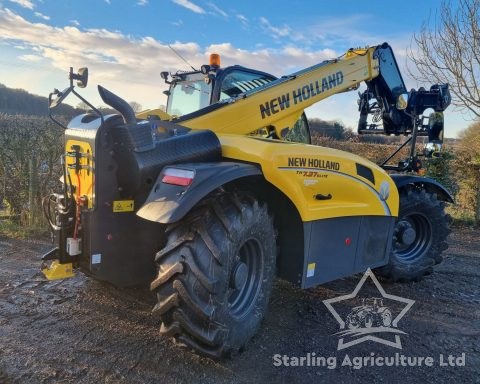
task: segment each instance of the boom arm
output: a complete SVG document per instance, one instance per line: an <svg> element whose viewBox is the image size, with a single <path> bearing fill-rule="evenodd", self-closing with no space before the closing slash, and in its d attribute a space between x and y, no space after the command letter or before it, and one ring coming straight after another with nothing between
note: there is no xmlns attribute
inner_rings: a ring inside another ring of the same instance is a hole
<svg viewBox="0 0 480 384"><path fill-rule="evenodd" d="M447 85L433 85L429 92L422 88L417 91L410 91L408 103L400 108L397 103L399 97L407 98L405 85L390 46L385 43L381 45L364 49L351 49L339 58L325 61L242 94L235 98L228 99L174 120L185 126L195 129L210 129L217 133L248 134L263 128L274 130L278 138L283 138L289 129L293 127L305 108L335 94L358 88L362 82L366 82L368 88L361 96L359 106L360 113L359 133L375 133L412 135L415 142L416 135L429 135L428 125L418 121L418 117L426 108L432 108L437 112L442 112L450 103L450 96ZM376 121L382 120L383 130L378 129L377 124L366 125L368 114L376 115Z"/></svg>
<svg viewBox="0 0 480 384"><path fill-rule="evenodd" d="M281 138L295 123L306 108L332 95L357 88L361 82L371 80L378 76L378 60L373 58L376 46L362 50L350 50L340 58L326 61L277 80L251 91L246 92L235 98L225 100L174 120L182 125L195 129L209 129L217 133L247 134L262 128L274 128L277 136Z"/></svg>

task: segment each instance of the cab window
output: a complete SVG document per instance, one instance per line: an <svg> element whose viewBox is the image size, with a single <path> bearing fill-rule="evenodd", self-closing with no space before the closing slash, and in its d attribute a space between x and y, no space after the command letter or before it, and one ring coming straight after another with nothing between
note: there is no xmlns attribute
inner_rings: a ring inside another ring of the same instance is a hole
<svg viewBox="0 0 480 384"><path fill-rule="evenodd" d="M311 144L311 140L310 131L308 123L305 113L304 112L295 124L292 129L287 128L287 133L283 136L282 140L287 141L294 142L298 143ZM263 127L251 133L251 135L256 136L260 136L266 138L273 138L272 133L272 125L267 127Z"/></svg>
<svg viewBox="0 0 480 384"><path fill-rule="evenodd" d="M262 86L269 83L275 79L265 75L253 73L242 71L233 71L226 75L222 82L219 100L222 100L234 97Z"/></svg>
<svg viewBox="0 0 480 384"><path fill-rule="evenodd" d="M300 118L297 121L292 129L285 135L284 140L294 142L309 144L311 143L311 139L310 134L308 122L305 113L304 112Z"/></svg>

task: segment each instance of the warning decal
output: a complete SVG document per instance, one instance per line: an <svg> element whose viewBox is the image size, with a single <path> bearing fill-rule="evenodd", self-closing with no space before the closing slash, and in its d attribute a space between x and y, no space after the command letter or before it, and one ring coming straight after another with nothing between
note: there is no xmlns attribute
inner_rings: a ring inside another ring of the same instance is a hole
<svg viewBox="0 0 480 384"><path fill-rule="evenodd" d="M307 279L308 277L312 277L314 276L316 263L309 263L307 267Z"/></svg>
<svg viewBox="0 0 480 384"><path fill-rule="evenodd" d="M134 210L134 200L123 200L119 201L113 201L113 212L133 212Z"/></svg>

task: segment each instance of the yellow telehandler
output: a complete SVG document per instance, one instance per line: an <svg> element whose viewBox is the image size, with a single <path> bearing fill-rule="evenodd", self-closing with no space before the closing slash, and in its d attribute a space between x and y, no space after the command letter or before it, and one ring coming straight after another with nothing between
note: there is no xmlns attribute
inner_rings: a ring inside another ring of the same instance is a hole
<svg viewBox="0 0 480 384"><path fill-rule="evenodd" d="M220 357L242 350L259 327L266 310L275 275L305 289L372 268L381 275L396 281L418 280L442 260L441 253L447 249L448 219L444 212L445 203L454 203L448 191L436 181L416 175L421 165L415 144L418 136L429 136L425 156L441 148L443 137L443 112L451 102L447 84L407 91L390 46L386 44L361 49L351 49L339 58L329 60L281 78L237 65L222 68L217 54L198 70L160 74L169 86L166 111L149 109L136 115L127 102L99 85L100 98L119 113L106 116L76 92L73 86L86 87L89 73L85 67L76 73L70 68L70 86L62 92L55 90L50 96L50 117L57 122L52 112L71 92L89 105L93 111L73 118L65 129L65 152L63 158L63 190L44 198L44 212L56 237L57 246L43 256L43 273L50 279L70 277L77 268L91 277L120 286L148 284L158 299L153 311L160 318L162 335L171 336L207 356ZM360 96L358 134L408 135L402 147L411 144L408 158L396 164L388 164L397 151L380 166L353 154L310 144L309 126L303 109L332 95L356 89L365 81L367 88ZM431 116L422 115L432 109Z"/></svg>

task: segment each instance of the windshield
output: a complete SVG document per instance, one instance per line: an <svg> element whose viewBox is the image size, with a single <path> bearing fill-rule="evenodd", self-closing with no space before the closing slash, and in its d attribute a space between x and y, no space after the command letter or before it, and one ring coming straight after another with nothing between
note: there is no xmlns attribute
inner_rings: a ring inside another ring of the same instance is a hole
<svg viewBox="0 0 480 384"><path fill-rule="evenodd" d="M211 83L207 85L204 80L205 75L199 73L197 74L193 74L185 75L185 80L178 81L171 87L167 105L167 113L176 116L180 116L194 112L209 105L212 87Z"/></svg>

